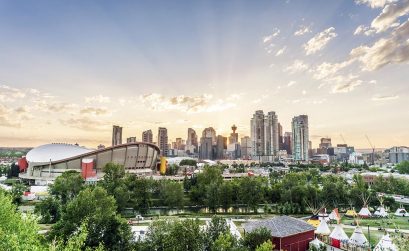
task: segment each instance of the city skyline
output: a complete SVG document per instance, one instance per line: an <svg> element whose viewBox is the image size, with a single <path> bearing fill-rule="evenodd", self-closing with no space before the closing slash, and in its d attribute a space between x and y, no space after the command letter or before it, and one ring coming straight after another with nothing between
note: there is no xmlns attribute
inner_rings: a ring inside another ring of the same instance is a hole
<svg viewBox="0 0 409 251"><path fill-rule="evenodd" d="M284 132L291 132L291 121L294 116L305 114L309 116L309 136L315 148L321 137L331 137L333 143L343 143L341 133L348 144L361 148L370 148L364 135L368 135L376 148L409 145L409 117L405 112L409 92L408 71L409 1L398 1L385 11L385 1L358 0L354 1L284 1L240 1L228 2L212 1L144 3L126 2L116 5L108 2L96 1L82 2L74 5L64 1L29 2L23 5L15 1L3 1L0 5L0 29L4 38L0 44L0 146L35 146L51 142L79 143L93 148L100 144L110 145L113 124L123 127L123 139L134 136L141 140L142 131L153 130L155 138L159 127L167 127L169 142L180 137L186 140L188 128L193 128L199 136L205 127L213 127L218 135L229 136L233 124L237 125L238 137L250 136L250 119L255 110L275 111Z"/></svg>

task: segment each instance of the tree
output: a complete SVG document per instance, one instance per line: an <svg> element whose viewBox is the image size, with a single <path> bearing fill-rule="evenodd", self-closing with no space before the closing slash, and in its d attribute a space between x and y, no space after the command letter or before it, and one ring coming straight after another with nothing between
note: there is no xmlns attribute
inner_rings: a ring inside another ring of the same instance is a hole
<svg viewBox="0 0 409 251"><path fill-rule="evenodd" d="M263 243L255 249L257 250L255 251L269 251L273 250L274 246L271 241L272 240L267 240L267 241Z"/></svg>
<svg viewBox="0 0 409 251"><path fill-rule="evenodd" d="M178 164L181 166L192 166L196 167L197 163L197 161L193 159L184 159Z"/></svg>
<svg viewBox="0 0 409 251"><path fill-rule="evenodd" d="M18 177L20 172L19 166L15 163L12 163L10 166L9 170L8 168L8 178Z"/></svg>
<svg viewBox="0 0 409 251"><path fill-rule="evenodd" d="M123 165L111 163L107 163L103 168L104 174L103 180L99 183L108 193L110 195L114 196L117 206L118 213L125 209L129 201L131 196L125 183L125 179L126 175L125 173L125 169Z"/></svg>
<svg viewBox="0 0 409 251"><path fill-rule="evenodd" d="M35 251L40 250L44 250L45 248L42 243L42 237L38 233L39 228L36 223L34 218L29 215L23 219L20 213L12 202L12 198L0 189L0 250L10 251L13 250L31 250Z"/></svg>
<svg viewBox="0 0 409 251"><path fill-rule="evenodd" d="M130 229L125 220L119 217L116 212L115 199L107 193L105 189L97 186L96 188L89 187L80 192L77 197L73 199L67 204L61 219L52 228L49 238L53 239L57 237L67 241L69 237L79 229L83 221L87 220L86 228L88 229L88 234L85 243L87 247L95 248L102 244L108 249L113 250L124 250L129 249L132 236Z"/></svg>
<svg viewBox="0 0 409 251"><path fill-rule="evenodd" d="M251 250L256 250L257 246L258 247L265 242L271 239L271 231L264 227L263 227L253 230L252 232L246 233L242 241L243 241L243 245Z"/></svg>
<svg viewBox="0 0 409 251"><path fill-rule="evenodd" d="M146 242L149 246L149 250L155 250L159 251L170 250L177 250L198 251L204 249L204 241L203 237L204 233L201 231L199 220L187 219L185 220L164 221L162 220L156 221L151 224L149 228L149 231L146 237Z"/></svg>
<svg viewBox="0 0 409 251"><path fill-rule="evenodd" d="M207 237L206 235L207 240L209 243L210 244L214 242L222 234L229 232L229 228L228 227L225 219L221 217L215 216L213 216L208 226L207 231Z"/></svg>
<svg viewBox="0 0 409 251"><path fill-rule="evenodd" d="M134 175L128 175L125 180L125 184L130 194L130 199L129 204L136 210L143 214L147 213L151 205L152 192L153 188L153 180L145 178L140 178Z"/></svg>
<svg viewBox="0 0 409 251"><path fill-rule="evenodd" d="M256 177L244 177L239 180L239 199L241 203L245 204L247 208L251 208L255 212L257 212L257 208L258 204L262 202L264 199L263 185L261 180Z"/></svg>
<svg viewBox="0 0 409 251"><path fill-rule="evenodd" d="M223 183L220 188L219 195L219 199L221 207L223 208L226 213L228 210L231 206L233 202L233 186L231 182L223 182Z"/></svg>
<svg viewBox="0 0 409 251"><path fill-rule="evenodd" d="M66 171L60 176L56 178L54 184L50 186L50 194L55 196L61 201L62 205L65 205L68 201L72 200L75 196L77 196L82 189L84 184L84 181L79 172L73 171Z"/></svg>
<svg viewBox="0 0 409 251"><path fill-rule="evenodd" d="M35 205L35 213L36 213L42 216L41 217L40 222L44 224L51 224L56 222L60 219L61 213L61 202L53 197L51 196L50 196Z"/></svg>
<svg viewBox="0 0 409 251"><path fill-rule="evenodd" d="M13 204L14 203L18 205L21 203L23 193L27 190L27 188L24 184L17 182L12 185L11 193L12 197Z"/></svg>
<svg viewBox="0 0 409 251"><path fill-rule="evenodd" d="M183 207L183 203L184 193L183 189L182 184L173 181L165 180L160 185L160 196L165 205L169 207L170 208L177 208L179 209Z"/></svg>
<svg viewBox="0 0 409 251"><path fill-rule="evenodd" d="M227 232L219 235L217 239L213 242L211 246L211 250L216 251L229 251L238 250L238 246L237 239L228 232Z"/></svg>
<svg viewBox="0 0 409 251"><path fill-rule="evenodd" d="M404 161L402 162L398 164L397 164L395 168L400 172L398 173L405 174L409 174L409 161Z"/></svg>

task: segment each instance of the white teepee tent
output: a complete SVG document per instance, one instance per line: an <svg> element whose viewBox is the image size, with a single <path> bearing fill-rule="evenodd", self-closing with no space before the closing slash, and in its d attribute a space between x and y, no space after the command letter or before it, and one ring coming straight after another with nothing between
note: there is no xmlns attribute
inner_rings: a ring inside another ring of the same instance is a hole
<svg viewBox="0 0 409 251"><path fill-rule="evenodd" d="M343 243L347 243L349 241L349 237L348 237L340 224L337 224L334 229L330 235L331 245L338 248L341 248L341 244Z"/></svg>
<svg viewBox="0 0 409 251"><path fill-rule="evenodd" d="M330 230L328 225L324 219L322 219L321 218L320 223L315 231L315 234L320 235L325 235L327 236L331 234L331 230Z"/></svg>
<svg viewBox="0 0 409 251"><path fill-rule="evenodd" d="M405 208L401 205L400 208L397 209L395 213L395 216L406 217L404 216L409 216L409 215Z"/></svg>
<svg viewBox="0 0 409 251"><path fill-rule="evenodd" d="M368 218L372 216L372 215L368 207L369 196L364 196L366 195L362 194L361 197L363 204L363 206L359 212L358 215L363 218Z"/></svg>
<svg viewBox="0 0 409 251"><path fill-rule="evenodd" d="M337 222L341 220L340 214L339 213L338 208L334 208L331 213L330 213L328 217L331 221L335 221Z"/></svg>
<svg viewBox="0 0 409 251"><path fill-rule="evenodd" d="M374 249L374 251L398 251L398 249L392 241L388 234L385 234L378 243Z"/></svg>
<svg viewBox="0 0 409 251"><path fill-rule="evenodd" d="M364 234L361 227L358 225L355 229L352 235L349 240L349 244L352 246L361 247L368 247L369 245L369 243Z"/></svg>
<svg viewBox="0 0 409 251"><path fill-rule="evenodd" d="M379 196L378 199L380 203L380 205L374 213L374 216L379 217L388 217L388 213L387 213L383 204L384 199L383 196Z"/></svg>

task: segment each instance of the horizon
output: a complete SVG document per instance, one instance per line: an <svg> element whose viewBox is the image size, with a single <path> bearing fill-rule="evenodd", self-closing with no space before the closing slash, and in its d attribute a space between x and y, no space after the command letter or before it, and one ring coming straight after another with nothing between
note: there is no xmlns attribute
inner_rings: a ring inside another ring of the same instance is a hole
<svg viewBox="0 0 409 251"><path fill-rule="evenodd" d="M187 139L187 128L194 128L199 138L204 127L213 127L219 135L228 136L234 123L238 128L239 138L250 135L250 120L255 110L275 111L284 132L291 131L291 118L305 113L309 118L310 139L315 149L321 137L331 137L333 145L342 144L342 134L347 144L359 149L370 149L366 134L377 149L409 145L409 115L406 111L409 94L409 1L399 1L390 4L396 9L385 9L390 0L380 1L359 0L347 2L342 0L326 1L283 0L279 1L187 1L123 2L93 1L73 3L69 1L36 1L21 3L17 1L1 1L0 6L0 30L4 38L0 43L0 143L1 147L32 147L53 142L65 142L95 148L98 144L111 145L112 124L123 126L123 141L132 136L140 140L142 132L151 128L156 142L158 127L167 127L170 144L178 137Z"/></svg>

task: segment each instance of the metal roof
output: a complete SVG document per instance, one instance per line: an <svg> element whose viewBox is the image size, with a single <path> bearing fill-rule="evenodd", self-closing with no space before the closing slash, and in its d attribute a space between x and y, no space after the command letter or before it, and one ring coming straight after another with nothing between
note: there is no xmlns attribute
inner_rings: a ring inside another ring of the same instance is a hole
<svg viewBox="0 0 409 251"><path fill-rule="evenodd" d="M309 224L302 220L287 216L278 216L268 220L257 221L251 222L244 224L243 228L244 228L246 232L251 232L256 229L264 227L271 231L271 235L274 237L284 237L291 236L297 234L315 230L315 228Z"/></svg>
<svg viewBox="0 0 409 251"><path fill-rule="evenodd" d="M82 147L76 145L60 143L55 143L49 144L39 146L31 150L27 153L26 158L28 162L43 163L45 162L56 161L69 158L75 156L87 153L94 151L93 150Z"/></svg>

